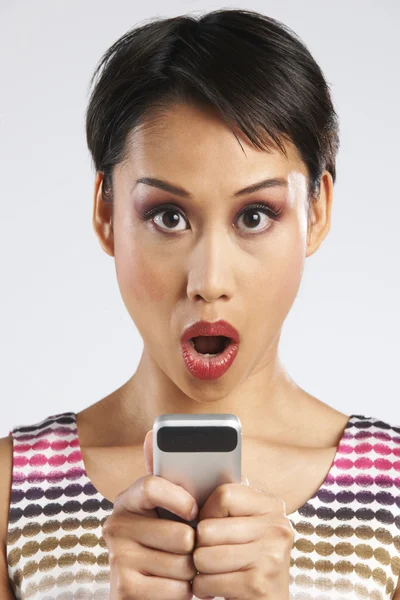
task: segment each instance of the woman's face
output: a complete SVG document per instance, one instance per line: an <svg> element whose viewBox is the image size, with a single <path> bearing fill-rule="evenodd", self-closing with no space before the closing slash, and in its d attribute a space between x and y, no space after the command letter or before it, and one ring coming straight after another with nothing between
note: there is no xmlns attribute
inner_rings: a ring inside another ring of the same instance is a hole
<svg viewBox="0 0 400 600"><path fill-rule="evenodd" d="M114 175L113 249L118 283L124 303L142 338L147 352L172 381L189 395L191 389L206 390L208 385L216 392L228 392L270 362L283 323L295 299L302 276L307 249L307 171L292 145L287 145L288 159L277 150L271 153L254 149L239 130L235 130L245 151L241 148L229 127L214 112L185 105L176 105L168 114L154 124L139 128L132 134L129 160L116 168ZM199 381L186 368L181 353L180 338L186 326L200 319L211 321L224 319L235 326L241 337L238 355L229 370L220 378L209 381ZM145 177L157 178L187 191L190 198L135 181ZM236 196L237 191L268 178L282 178L286 184ZM281 213L276 219L251 205L265 203ZM160 213L148 219L143 214L158 206Z"/></svg>

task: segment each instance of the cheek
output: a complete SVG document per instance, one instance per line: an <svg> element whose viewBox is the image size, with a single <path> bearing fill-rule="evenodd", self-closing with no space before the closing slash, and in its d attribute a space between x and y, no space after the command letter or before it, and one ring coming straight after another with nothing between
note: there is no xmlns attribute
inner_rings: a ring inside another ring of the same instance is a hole
<svg viewBox="0 0 400 600"><path fill-rule="evenodd" d="M263 310L264 314L276 320L277 326L281 325L285 319L297 295L301 281L305 262L305 252L304 237L298 232L293 230L283 234L276 242L275 250L268 255L266 267L263 271L263 275L258 282L258 292L254 294L258 306L258 310ZM259 304L263 305L262 309Z"/></svg>
<svg viewBox="0 0 400 600"><path fill-rule="evenodd" d="M171 294L171 284L163 273L161 267L154 263L144 251L140 251L140 245L136 246L131 245L128 249L120 248L115 250L115 263L118 283L122 297L128 309L133 308L135 303L139 304L141 309L154 306L154 303L160 304L164 300L168 298L168 289Z"/></svg>

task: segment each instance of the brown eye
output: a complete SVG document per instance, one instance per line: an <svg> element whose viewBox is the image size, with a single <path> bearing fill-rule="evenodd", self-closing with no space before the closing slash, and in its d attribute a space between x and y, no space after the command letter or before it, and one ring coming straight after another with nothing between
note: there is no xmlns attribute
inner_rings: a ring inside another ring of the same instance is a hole
<svg viewBox="0 0 400 600"><path fill-rule="evenodd" d="M253 229L257 229L260 223L262 224L266 222L268 223L271 219L266 210L259 208L251 207L250 209L246 209L245 211L241 213L238 220L243 217L243 221L246 228ZM265 220L260 215L267 217ZM258 229L263 229L266 227L260 227Z"/></svg>
<svg viewBox="0 0 400 600"><path fill-rule="evenodd" d="M155 217L160 217L158 223L154 217L154 220L157 225L161 227L161 229L164 224L168 229L181 230L176 227L177 224L179 224L179 221L182 216L177 210L173 209L168 209L159 212Z"/></svg>

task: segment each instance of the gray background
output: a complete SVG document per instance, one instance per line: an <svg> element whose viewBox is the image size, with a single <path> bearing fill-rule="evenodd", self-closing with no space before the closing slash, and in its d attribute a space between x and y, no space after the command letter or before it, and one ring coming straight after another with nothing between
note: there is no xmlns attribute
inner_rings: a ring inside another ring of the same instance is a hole
<svg viewBox="0 0 400 600"><path fill-rule="evenodd" d="M5 436L13 425L33 423L52 414L69 410L79 411L119 387L136 369L143 343L123 304L117 283L113 259L103 252L91 227L94 177L85 140L84 115L89 93L89 79L101 55L118 37L147 17L206 12L221 7L254 9L284 22L300 35L320 65L330 86L340 121L341 133L331 230L317 253L307 259L300 291L284 325L281 342L281 356L293 379L304 389L343 412L370 415L400 424L400 402L398 381L400 281L399 110L400 3L396 1L261 1L221 4L202 2L145 2L137 11L132 1L70 0L0 1L0 155L1 189L0 249L1 263L1 436Z"/></svg>

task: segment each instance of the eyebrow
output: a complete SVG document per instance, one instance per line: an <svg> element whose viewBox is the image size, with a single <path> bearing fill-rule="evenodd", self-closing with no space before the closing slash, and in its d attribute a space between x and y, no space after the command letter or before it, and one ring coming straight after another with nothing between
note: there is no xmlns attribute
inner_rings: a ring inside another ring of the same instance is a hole
<svg viewBox="0 0 400 600"><path fill-rule="evenodd" d="M138 183L142 183L147 185L152 186L185 198L193 199L193 195L185 189L160 179L151 177L144 177L137 179L131 191L135 188ZM263 180L241 189L234 193L233 196L237 197L258 191L262 189L273 187L287 187L288 184L285 178L277 177Z"/></svg>

